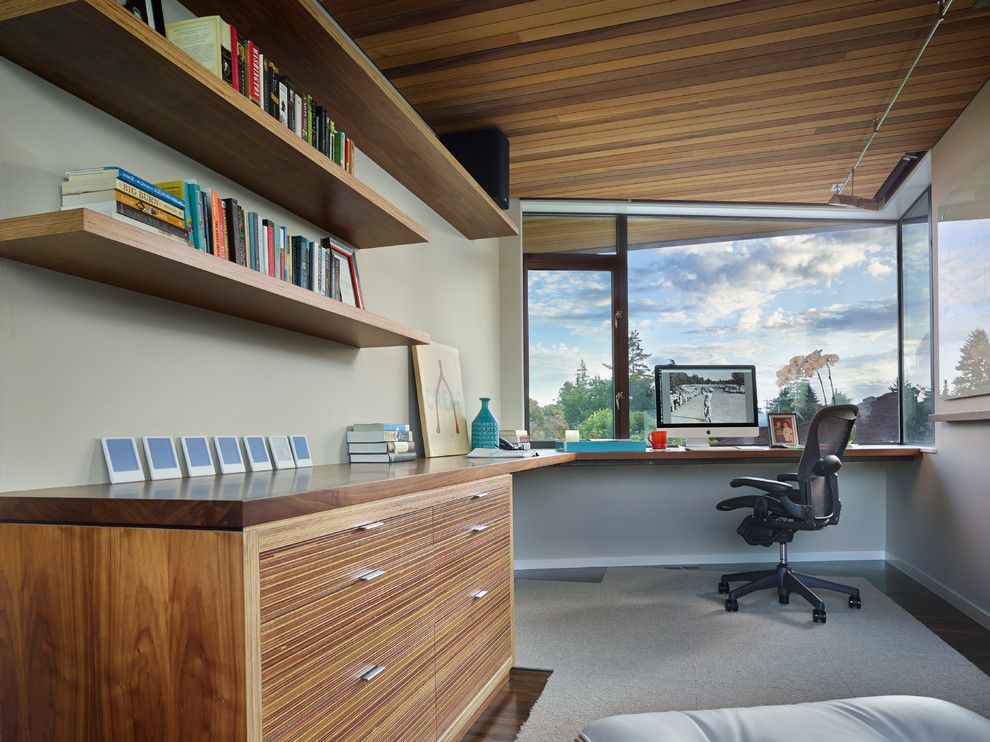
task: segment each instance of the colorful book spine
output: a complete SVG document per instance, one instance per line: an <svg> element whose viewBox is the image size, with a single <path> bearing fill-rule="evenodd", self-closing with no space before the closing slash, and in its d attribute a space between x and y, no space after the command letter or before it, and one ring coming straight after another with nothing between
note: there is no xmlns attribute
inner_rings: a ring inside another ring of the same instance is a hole
<svg viewBox="0 0 990 742"><path fill-rule="evenodd" d="M160 200L179 210L179 214L184 213L185 204L184 200L165 191L153 184L121 168L115 167L107 167L103 170L116 171L116 179L126 185L143 192L147 195ZM125 187L120 190L127 190ZM71 173L69 178L71 182Z"/></svg>
<svg viewBox="0 0 990 742"><path fill-rule="evenodd" d="M154 218L171 226L181 230L184 234L188 235L185 219L163 211L146 203L140 199L134 197L129 194L117 191L115 198L116 202L124 204L129 207L140 211Z"/></svg>
<svg viewBox="0 0 990 742"><path fill-rule="evenodd" d="M228 41L231 52L231 78L229 81L236 91L239 89L239 77L240 71L239 66L238 43L238 37L236 28L231 24L225 23L225 27L228 33Z"/></svg>
<svg viewBox="0 0 990 742"><path fill-rule="evenodd" d="M247 45L248 85L248 97L255 103L261 105L261 56L258 47L252 42L248 40Z"/></svg>

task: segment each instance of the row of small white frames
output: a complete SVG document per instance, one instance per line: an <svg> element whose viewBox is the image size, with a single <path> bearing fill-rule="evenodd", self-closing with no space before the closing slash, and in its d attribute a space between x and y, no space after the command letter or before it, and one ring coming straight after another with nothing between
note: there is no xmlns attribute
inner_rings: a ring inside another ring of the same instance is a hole
<svg viewBox="0 0 990 742"><path fill-rule="evenodd" d="M217 475L217 463L221 474L228 474L313 466L311 450L306 435L274 436L249 435L245 436L213 436L213 442L216 452L215 459L207 436L183 436L179 438L186 471L184 475L172 436L146 436L141 439L150 478L154 480ZM148 480L138 451L137 439L130 437L102 437L101 443L111 483L137 482Z"/></svg>

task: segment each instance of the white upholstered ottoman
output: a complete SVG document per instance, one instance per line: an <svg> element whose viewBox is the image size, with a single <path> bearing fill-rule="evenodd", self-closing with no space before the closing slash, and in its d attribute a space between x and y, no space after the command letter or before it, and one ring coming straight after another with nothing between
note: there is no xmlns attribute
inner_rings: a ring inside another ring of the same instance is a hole
<svg viewBox="0 0 990 742"><path fill-rule="evenodd" d="M692 711L675 711L612 716L590 723L578 738L583 742L793 742L858 742L862 741L949 742L990 742L990 720L957 705L933 698L910 696L879 696L798 704Z"/></svg>

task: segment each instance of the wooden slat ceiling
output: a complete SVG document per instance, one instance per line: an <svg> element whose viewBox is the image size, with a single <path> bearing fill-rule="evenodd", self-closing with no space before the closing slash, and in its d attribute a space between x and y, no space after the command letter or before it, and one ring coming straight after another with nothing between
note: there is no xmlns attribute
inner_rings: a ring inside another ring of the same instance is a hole
<svg viewBox="0 0 990 742"><path fill-rule="evenodd" d="M649 0L322 0L324 5L439 133L495 125L506 131L511 143L511 195L520 197L824 203L831 184L843 180L935 20L938 4L930 0ZM972 8L974 0L956 0L856 175L853 195L872 196L904 152L930 149L990 76L990 10Z"/></svg>

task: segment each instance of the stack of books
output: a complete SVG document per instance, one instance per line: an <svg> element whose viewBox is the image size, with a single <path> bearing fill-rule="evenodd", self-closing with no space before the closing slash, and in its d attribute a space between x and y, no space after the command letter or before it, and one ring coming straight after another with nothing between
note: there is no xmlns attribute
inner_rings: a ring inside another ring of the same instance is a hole
<svg viewBox="0 0 990 742"><path fill-rule="evenodd" d="M530 436L526 430L506 429L499 430L499 438L503 439L509 443L517 447L517 450L529 450L531 446Z"/></svg>
<svg viewBox="0 0 990 742"><path fill-rule="evenodd" d="M297 91L290 78L280 72L278 66L264 55L255 44L239 35L236 27L217 16L207 16L164 25L168 39L211 72L264 110L288 129L350 173L354 173L354 144L345 132L337 130L326 108L310 95Z"/></svg>
<svg viewBox="0 0 990 742"><path fill-rule="evenodd" d="M394 463L414 460L418 457L409 424L387 423L353 424L347 434L347 439L350 463Z"/></svg>
<svg viewBox="0 0 990 742"><path fill-rule="evenodd" d="M355 262L353 249L330 237L324 237L318 242L305 236L289 234L287 227L251 211L245 211L235 198L221 198L212 187L208 192L193 181L176 180L156 184L162 189L177 196L182 193L186 205L185 216L190 244L197 249L280 279L331 298L342 299L340 284L344 261Z"/></svg>
<svg viewBox="0 0 990 742"><path fill-rule="evenodd" d="M61 210L86 208L126 222L152 232L187 240L185 200L119 167L102 167L67 171L61 187Z"/></svg>

